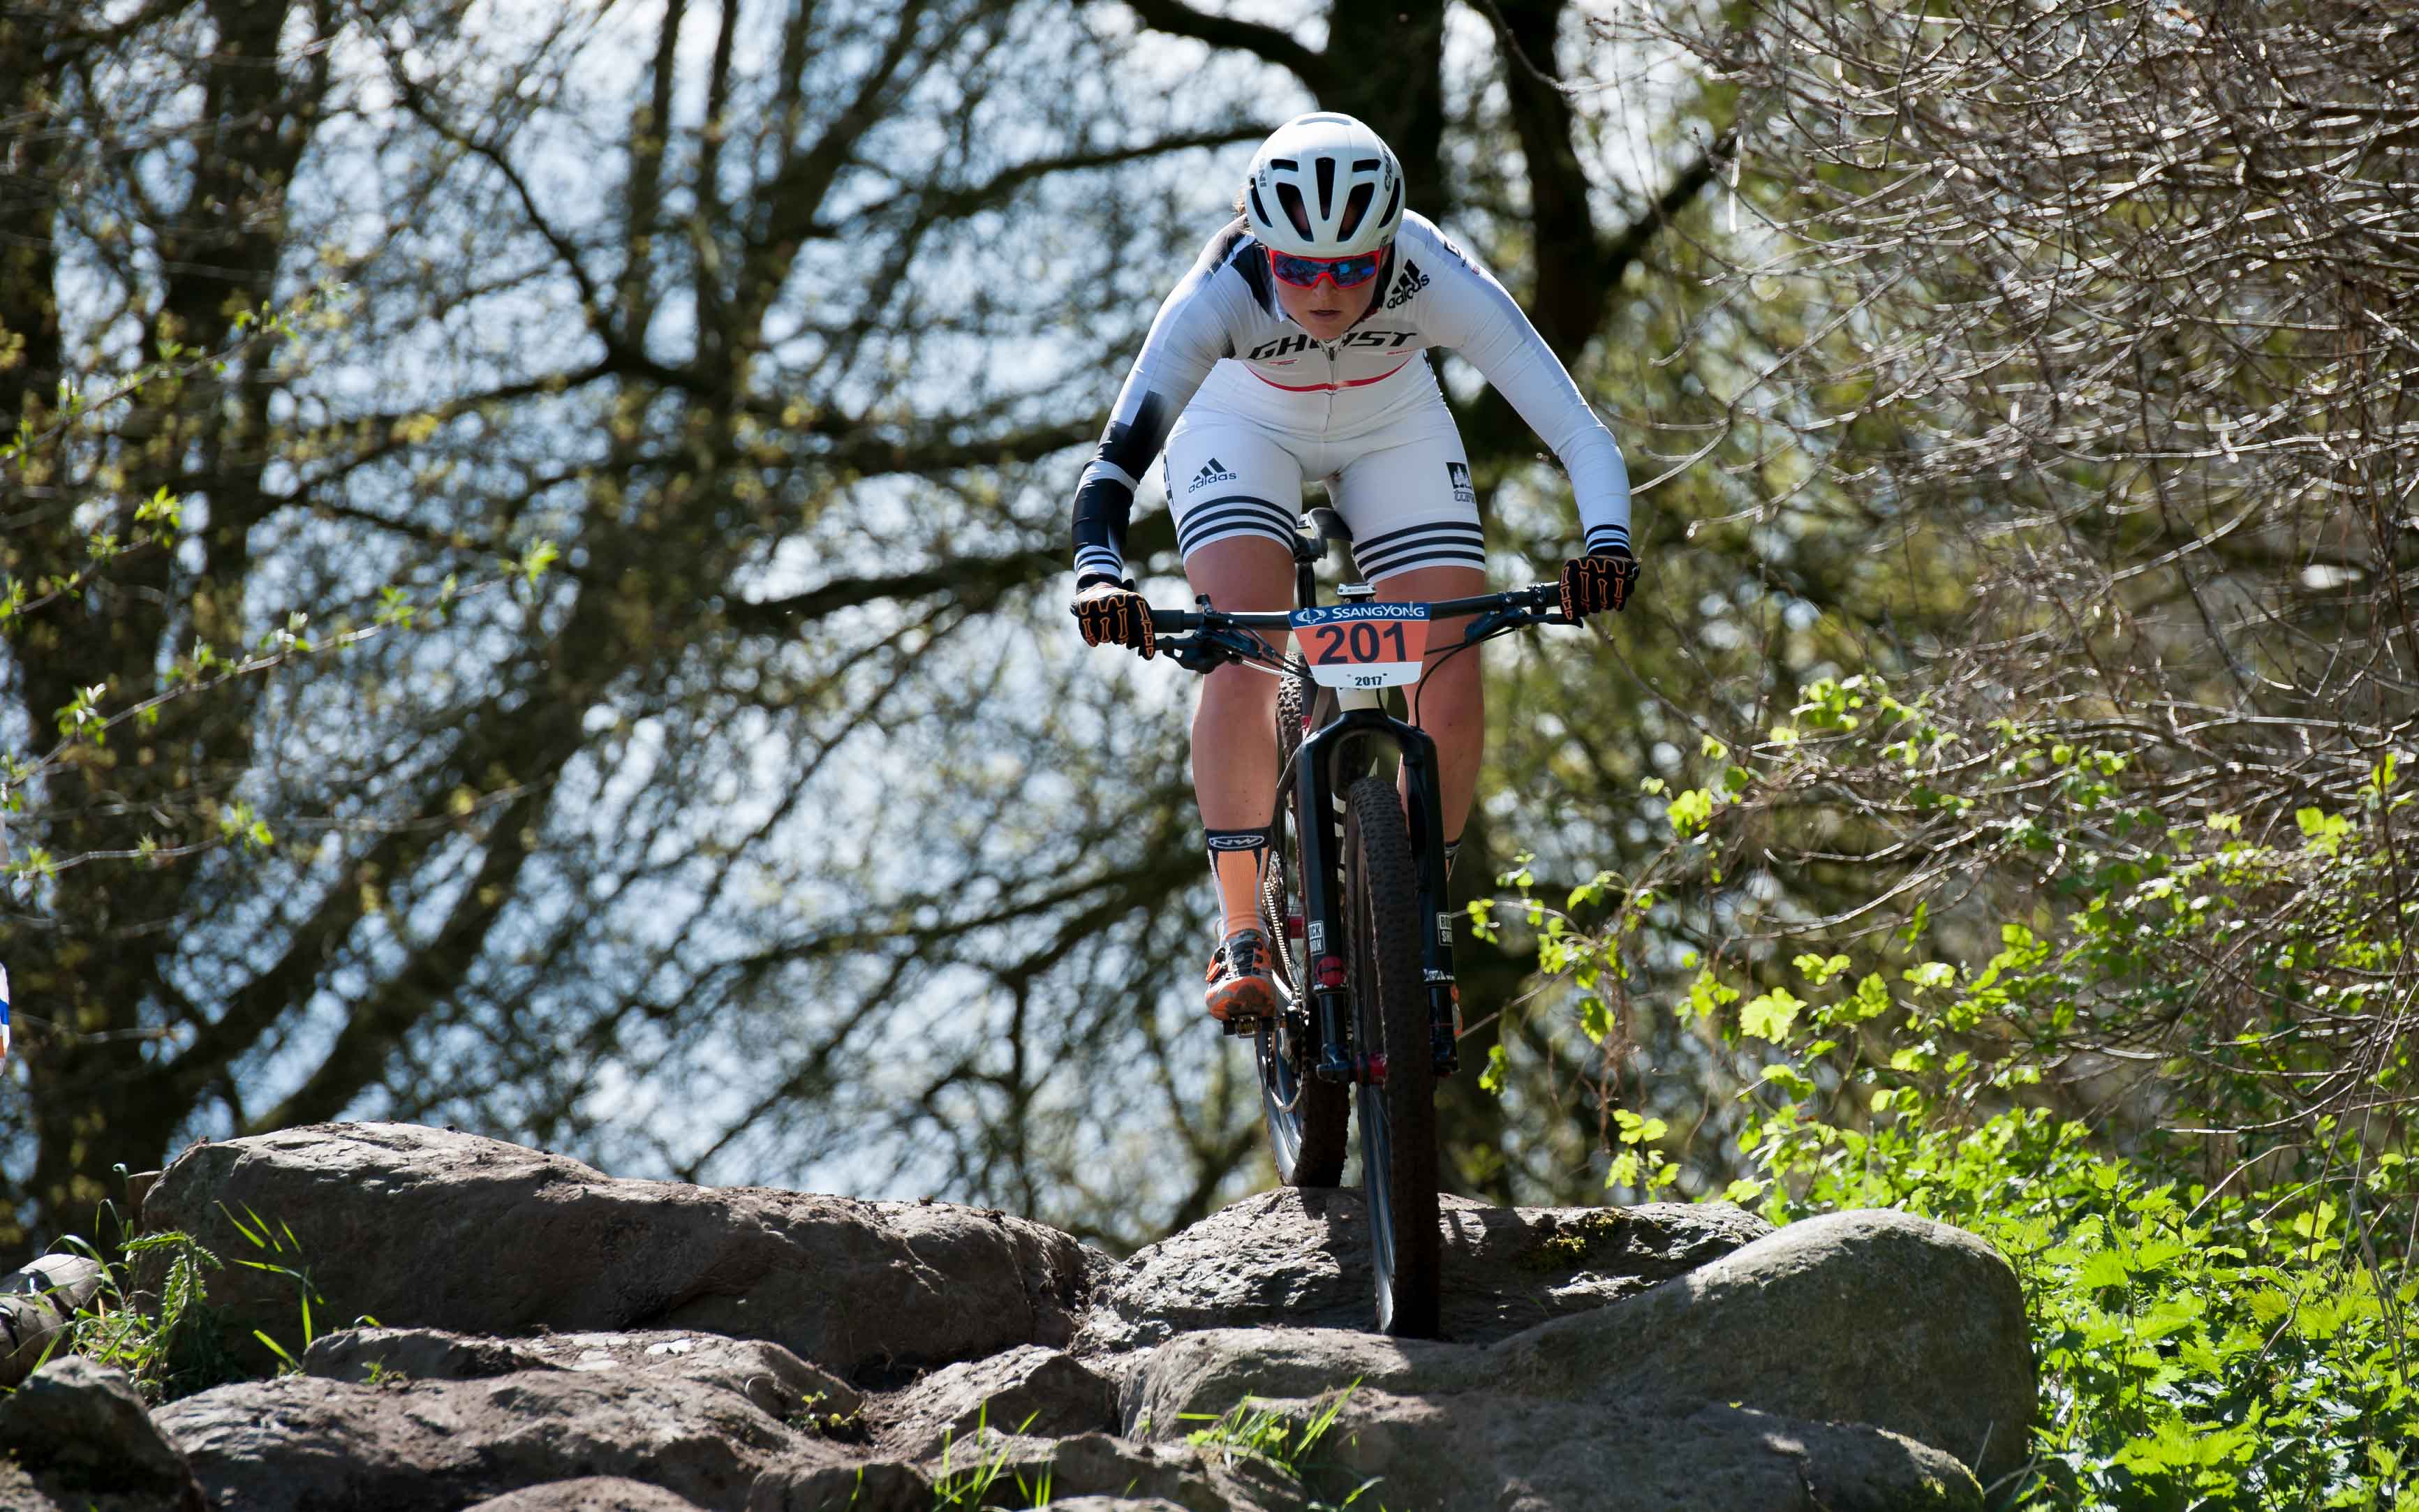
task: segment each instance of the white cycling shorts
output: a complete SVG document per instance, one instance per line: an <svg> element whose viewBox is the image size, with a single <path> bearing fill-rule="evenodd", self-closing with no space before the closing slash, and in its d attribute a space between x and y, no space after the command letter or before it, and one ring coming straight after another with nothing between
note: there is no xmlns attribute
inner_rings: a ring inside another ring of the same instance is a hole
<svg viewBox="0 0 2419 1512"><path fill-rule="evenodd" d="M1304 479L1318 479L1353 536L1353 555L1364 579L1373 583L1415 568L1442 565L1486 567L1483 535L1464 448L1442 404L1419 407L1402 420L1345 440L1303 437L1195 403L1185 410L1165 443L1165 481L1182 557L1214 542L1251 534L1289 546L1298 533Z"/></svg>

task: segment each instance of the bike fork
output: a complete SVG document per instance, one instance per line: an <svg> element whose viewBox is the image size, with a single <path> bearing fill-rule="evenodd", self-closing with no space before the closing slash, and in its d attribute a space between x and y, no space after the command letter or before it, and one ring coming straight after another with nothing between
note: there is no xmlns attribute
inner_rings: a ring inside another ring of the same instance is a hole
<svg viewBox="0 0 2419 1512"><path fill-rule="evenodd" d="M1452 1075L1458 1068L1459 1011L1455 992L1452 919L1447 910L1445 856L1435 744L1424 732L1385 717L1377 693L1341 689L1336 694L1342 719L1382 724L1401 751L1406 776L1408 829L1419 872L1419 917L1430 923L1422 933L1422 966L1430 1010L1432 1060L1438 1076ZM1322 730L1306 737L1297 775L1297 812L1305 816L1304 854L1312 861L1303 885L1306 945L1321 1050L1314 1073L1328 1082L1357 1081L1362 1074L1349 1047L1344 951L1347 942L1335 890L1341 847L1336 797Z"/></svg>

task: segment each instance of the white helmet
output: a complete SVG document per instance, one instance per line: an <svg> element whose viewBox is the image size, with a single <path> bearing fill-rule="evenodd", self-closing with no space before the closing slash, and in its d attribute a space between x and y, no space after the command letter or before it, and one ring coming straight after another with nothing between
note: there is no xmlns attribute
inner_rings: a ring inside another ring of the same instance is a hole
<svg viewBox="0 0 2419 1512"><path fill-rule="evenodd" d="M1372 129L1347 114L1321 112L1298 116L1278 129L1258 150L1252 162L1244 198L1249 227L1260 242L1278 252L1315 257L1350 256L1380 248L1396 234L1403 213L1402 172L1394 154Z"/></svg>

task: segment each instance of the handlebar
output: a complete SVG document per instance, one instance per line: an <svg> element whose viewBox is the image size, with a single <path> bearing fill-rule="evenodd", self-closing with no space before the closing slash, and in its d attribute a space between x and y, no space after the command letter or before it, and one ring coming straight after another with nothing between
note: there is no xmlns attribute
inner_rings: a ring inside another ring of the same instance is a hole
<svg viewBox="0 0 2419 1512"><path fill-rule="evenodd" d="M1279 668L1283 659L1259 631L1291 632L1291 611L1225 611L1203 607L1189 610L1148 610L1163 651L1183 668L1204 673L1228 662L1249 662ZM1562 613L1559 584L1548 582L1490 594L1428 603L1432 620L1472 616L1461 641L1465 647L1509 630L1534 624L1578 624Z"/></svg>
<svg viewBox="0 0 2419 1512"><path fill-rule="evenodd" d="M1560 617L1560 592L1558 583L1547 582L1497 593L1430 602L1427 607L1433 619L1448 619L1467 615L1485 616L1491 611L1553 609L1556 622L1568 623ZM1196 630L1231 627L1254 630L1291 630L1291 611L1238 612L1210 609L1181 611L1153 608L1149 611L1153 629L1177 634Z"/></svg>

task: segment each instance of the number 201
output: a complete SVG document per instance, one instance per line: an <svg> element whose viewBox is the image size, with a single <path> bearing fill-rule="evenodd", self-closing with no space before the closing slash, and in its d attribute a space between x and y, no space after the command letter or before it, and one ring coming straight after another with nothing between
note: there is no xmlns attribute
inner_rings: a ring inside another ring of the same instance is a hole
<svg viewBox="0 0 2419 1512"><path fill-rule="evenodd" d="M1315 659L1323 664L1344 661L1369 662L1378 660L1387 641L1391 638L1394 661L1410 660L1403 622L1394 622L1381 627L1365 621L1344 625L1328 625L1316 627L1315 633L1325 640Z"/></svg>

